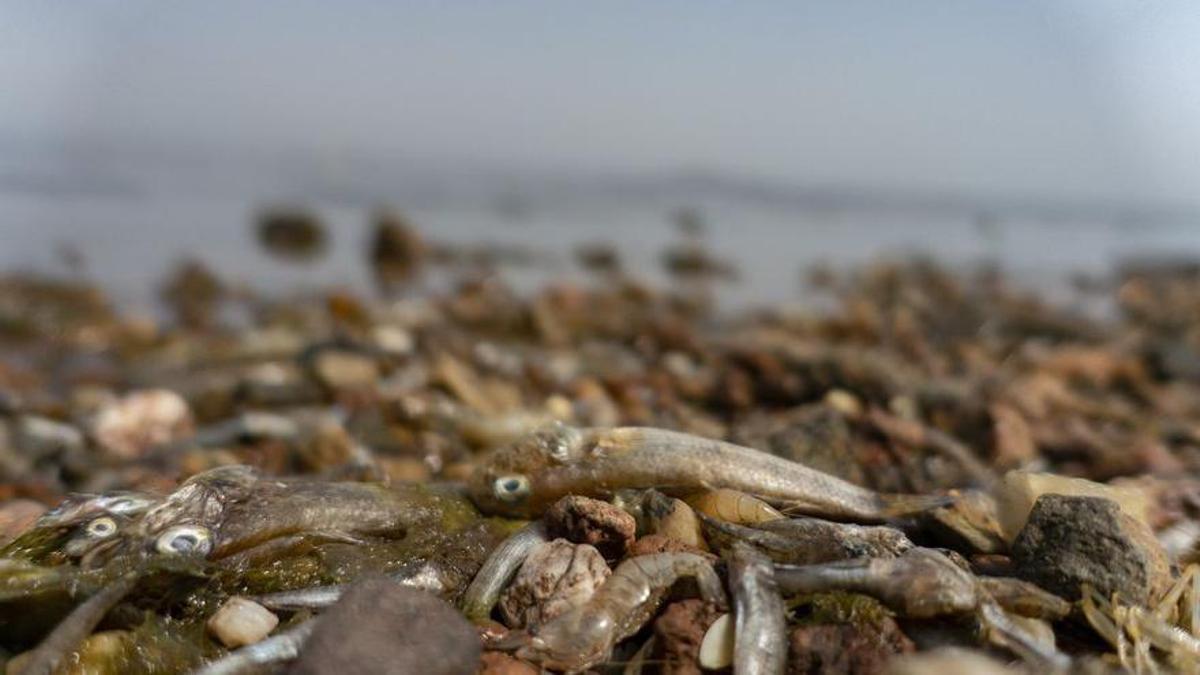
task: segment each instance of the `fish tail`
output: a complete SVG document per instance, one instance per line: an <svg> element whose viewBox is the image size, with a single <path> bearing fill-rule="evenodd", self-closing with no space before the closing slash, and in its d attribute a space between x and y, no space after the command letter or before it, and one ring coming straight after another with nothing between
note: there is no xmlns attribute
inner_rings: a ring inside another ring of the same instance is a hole
<svg viewBox="0 0 1200 675"><path fill-rule="evenodd" d="M888 519L911 515L954 504L956 498L948 495L884 494L880 496L882 501L881 516Z"/></svg>

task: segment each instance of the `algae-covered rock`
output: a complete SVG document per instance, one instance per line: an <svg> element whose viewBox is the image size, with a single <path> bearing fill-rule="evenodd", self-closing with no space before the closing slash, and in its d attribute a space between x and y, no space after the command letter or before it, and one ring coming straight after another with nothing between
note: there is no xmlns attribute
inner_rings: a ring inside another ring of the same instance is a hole
<svg viewBox="0 0 1200 675"><path fill-rule="evenodd" d="M797 675L811 673L856 675L880 672L896 656L914 651L915 645L901 630L891 615L878 601L866 596L849 593L822 593L798 600L793 611L799 618L798 624L791 629L789 644L788 673Z"/></svg>

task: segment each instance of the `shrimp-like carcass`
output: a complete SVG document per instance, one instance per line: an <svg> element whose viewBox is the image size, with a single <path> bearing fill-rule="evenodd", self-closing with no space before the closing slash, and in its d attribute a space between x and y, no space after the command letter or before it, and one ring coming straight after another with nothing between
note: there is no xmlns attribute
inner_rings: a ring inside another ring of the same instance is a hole
<svg viewBox="0 0 1200 675"><path fill-rule="evenodd" d="M783 514L762 500L737 490L723 488L706 491L689 496L685 501L696 510L710 517L738 525L754 525L786 518Z"/></svg>
<svg viewBox="0 0 1200 675"><path fill-rule="evenodd" d="M657 488L665 492L684 494L708 489L727 488L748 493L788 509L836 519L875 522L944 505L949 500L943 496L885 495L794 462L755 449L678 432L652 428L576 428L558 424L541 429L490 455L473 474L469 491L478 506L486 513L523 517L538 516L561 497L571 494L604 497L624 488Z"/></svg>
<svg viewBox="0 0 1200 675"><path fill-rule="evenodd" d="M543 625L518 648L518 656L550 668L571 671L583 670L607 660L615 644L636 633L657 609L664 593L681 577L695 577L702 598L721 607L728 606L721 582L707 557L689 553L661 553L630 558L623 562L587 602L568 611Z"/></svg>

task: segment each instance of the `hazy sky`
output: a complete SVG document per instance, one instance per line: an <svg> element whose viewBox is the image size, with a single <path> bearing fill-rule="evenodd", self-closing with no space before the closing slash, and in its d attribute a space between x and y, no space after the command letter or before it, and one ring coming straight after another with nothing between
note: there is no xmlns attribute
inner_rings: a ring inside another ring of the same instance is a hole
<svg viewBox="0 0 1200 675"><path fill-rule="evenodd" d="M1045 196L1162 200L1200 205L1200 5L1193 0L1143 2L975 0L850 2L465 2L305 2L7 1L0 5L0 138L304 149L547 166L647 169L696 168L745 173L806 183Z"/></svg>

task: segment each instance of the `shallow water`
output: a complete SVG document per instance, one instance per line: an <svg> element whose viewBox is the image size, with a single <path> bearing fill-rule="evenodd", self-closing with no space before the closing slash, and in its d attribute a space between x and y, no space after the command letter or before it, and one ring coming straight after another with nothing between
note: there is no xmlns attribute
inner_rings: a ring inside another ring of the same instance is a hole
<svg viewBox="0 0 1200 675"><path fill-rule="evenodd" d="M434 190L437 181L423 181L418 191L404 173L395 175L394 203L430 239L448 242L519 245L547 254L548 263L525 269L507 267L501 272L520 288L531 288L544 279L580 275L569 253L583 242L612 242L618 246L630 271L652 280L663 280L658 257L664 246L680 240L669 216L681 204L700 209L708 225L708 245L739 267L741 280L722 286L719 297L726 306L806 300L802 272L821 262L839 268L889 255L923 253L960 268L994 260L1019 281L1065 295L1065 280L1073 272L1102 273L1126 255L1161 254L1200 256L1200 226L1176 219L1154 225L1117 224L1086 216L1040 221L1031 216L996 218L983 227L977 215L963 211L764 204L750 199L708 195L656 194L653 189L630 194L571 185L564 198L553 185L524 180L520 215L496 208L494 199L480 198L496 188L494 181L467 177ZM144 311L154 307L156 283L177 259L188 256L200 257L223 277L277 294L333 286L367 289L370 281L362 264L370 206L391 193L386 172L370 175L370 187L348 197L304 172L271 166L177 165L125 160L117 164L59 157L29 164L10 160L0 164L0 270L27 269L85 275L108 289L125 306ZM281 201L312 206L328 224L332 245L321 260L305 265L277 261L259 250L251 224L256 208ZM64 243L84 254L84 269L73 268L57 250ZM353 175L332 181L339 189L356 180Z"/></svg>

